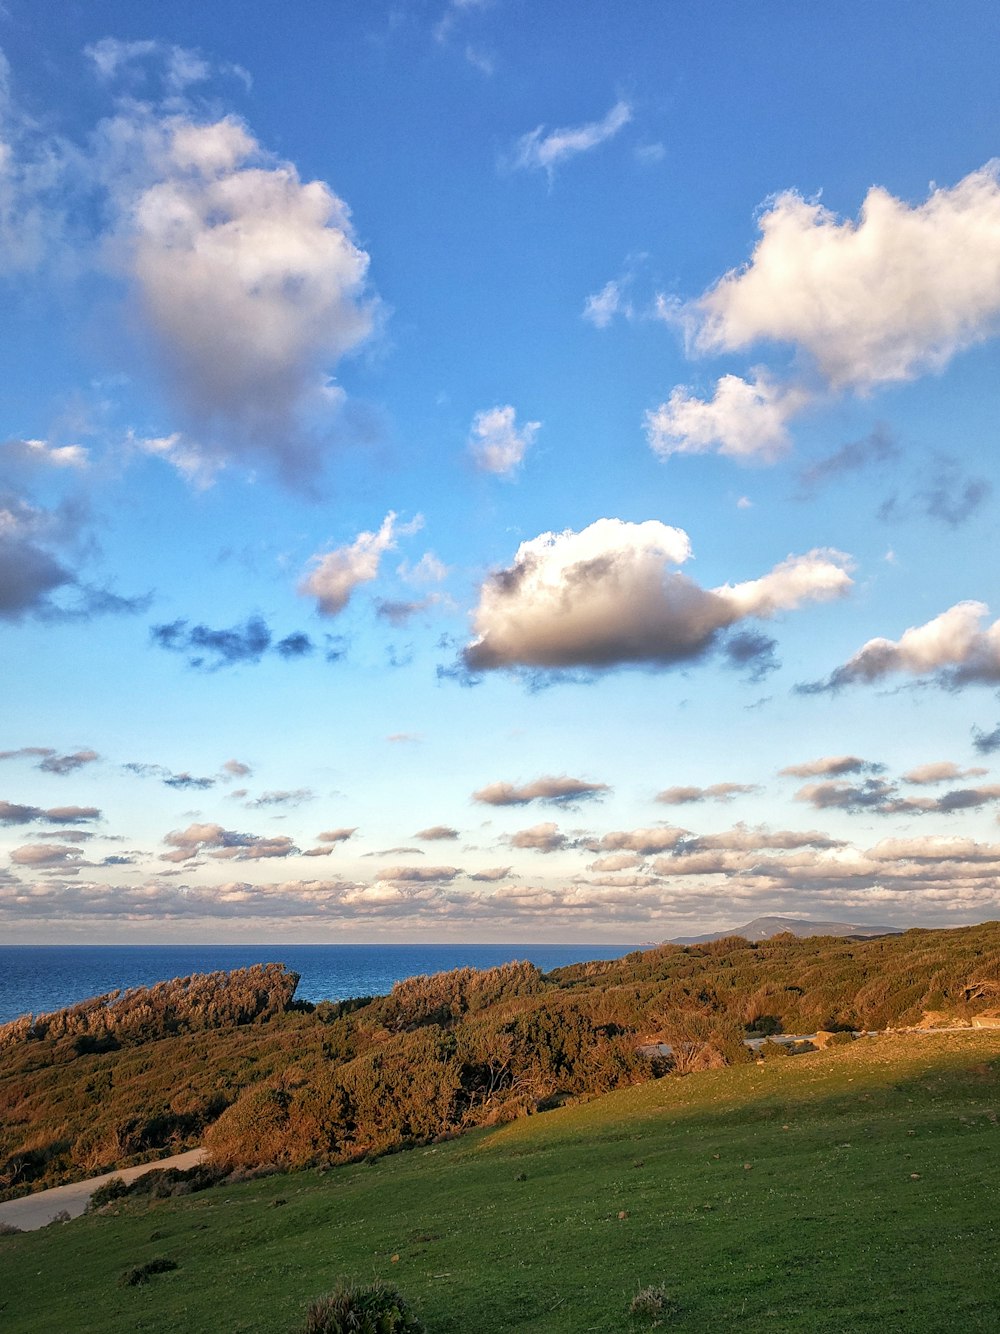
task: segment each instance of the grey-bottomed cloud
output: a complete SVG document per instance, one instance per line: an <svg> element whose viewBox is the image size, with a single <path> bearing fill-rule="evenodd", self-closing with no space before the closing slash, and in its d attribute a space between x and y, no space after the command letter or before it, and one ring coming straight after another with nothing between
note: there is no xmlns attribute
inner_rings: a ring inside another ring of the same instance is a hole
<svg viewBox="0 0 1000 1334"><path fill-rule="evenodd" d="M850 558L833 550L815 550L801 556L790 556L761 578L706 590L675 568L691 557L688 534L652 519L639 524L603 518L580 532L547 533L521 544L510 567L496 572L483 583L474 617L475 639L464 649L463 662L470 673L504 668L605 670L628 665L667 666L698 659L724 644L726 631L748 618L769 618L809 602L844 597L851 587ZM772 658L773 642L764 639L758 652Z"/></svg>

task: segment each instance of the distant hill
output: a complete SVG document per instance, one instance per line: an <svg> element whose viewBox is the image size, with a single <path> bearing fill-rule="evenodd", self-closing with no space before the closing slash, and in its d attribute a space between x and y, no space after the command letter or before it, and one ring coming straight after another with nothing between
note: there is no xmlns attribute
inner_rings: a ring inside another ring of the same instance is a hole
<svg viewBox="0 0 1000 1334"><path fill-rule="evenodd" d="M761 916L743 926L703 935L673 938L669 943L681 945L691 945L707 943L735 935L750 940L763 940L787 931L798 937L825 936L860 937L864 938L899 933L901 928L797 919L775 916Z"/></svg>

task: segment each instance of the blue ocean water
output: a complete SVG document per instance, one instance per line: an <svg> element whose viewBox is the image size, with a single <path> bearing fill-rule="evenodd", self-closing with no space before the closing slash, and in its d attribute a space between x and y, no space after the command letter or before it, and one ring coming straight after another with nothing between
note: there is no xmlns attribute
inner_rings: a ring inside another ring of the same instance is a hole
<svg viewBox="0 0 1000 1334"><path fill-rule="evenodd" d="M584 960L617 958L629 951L627 946L498 944L328 945L320 945L0 946L0 1024L29 1012L36 1014L55 1010L115 989L142 986L177 977L248 966L255 963L280 962L301 975L297 998L314 1001L387 993L395 982L416 974L429 974L466 966L488 968L513 960L529 960L545 971Z"/></svg>

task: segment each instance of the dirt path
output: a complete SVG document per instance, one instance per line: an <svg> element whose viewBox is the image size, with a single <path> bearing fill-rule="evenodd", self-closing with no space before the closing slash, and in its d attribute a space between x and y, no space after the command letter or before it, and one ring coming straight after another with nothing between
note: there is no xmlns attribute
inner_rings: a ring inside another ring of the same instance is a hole
<svg viewBox="0 0 1000 1334"><path fill-rule="evenodd" d="M80 1182L53 1188L13 1200L0 1203L0 1223L7 1223L25 1231L38 1229L51 1222L54 1216L64 1210L73 1218L83 1214L91 1195L99 1186L115 1177L129 1182L153 1170L167 1168L189 1169L202 1161L206 1150L200 1148L130 1168L108 1173Z"/></svg>

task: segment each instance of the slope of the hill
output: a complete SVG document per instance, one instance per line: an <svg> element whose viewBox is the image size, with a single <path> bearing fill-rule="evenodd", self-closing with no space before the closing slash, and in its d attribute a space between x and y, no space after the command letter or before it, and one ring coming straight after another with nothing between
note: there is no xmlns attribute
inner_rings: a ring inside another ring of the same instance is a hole
<svg viewBox="0 0 1000 1334"><path fill-rule="evenodd" d="M663 1046L688 1069L751 1059L742 1043L748 1034L886 1028L932 1022L966 1022L1000 1003L1000 923L947 931L915 931L871 941L781 936L757 944L736 937L695 947L665 946L612 961L577 965L544 975L530 963L408 979L384 997L302 1007L292 1000L295 978L279 966L170 984L0 1030L0 1191L10 1197L205 1144L215 1164L227 1169L329 1165L512 1119L569 1099L588 1097L664 1073Z"/></svg>
<svg viewBox="0 0 1000 1334"><path fill-rule="evenodd" d="M181 1199L127 1205L121 1215L96 1215L22 1236L0 1237L0 1317L6 1334L130 1334L138 1328L150 1334L285 1334L303 1328L305 1303L343 1276L385 1278L404 1291L432 1333L616 1334L645 1327L628 1316L629 1301L642 1287L663 1285L677 1305L667 1327L691 1334L733 1329L745 1334L941 1334L948 1329L994 1334L1000 1302L1000 1230L993 1205L1000 1187L1000 1032L973 1032L868 1038L836 1050L651 1083L509 1125L366 1164L266 1178ZM123 1271L158 1257L177 1265L136 1288L119 1285Z"/></svg>

